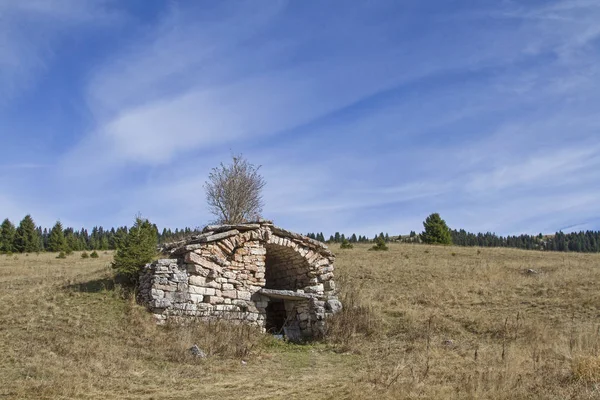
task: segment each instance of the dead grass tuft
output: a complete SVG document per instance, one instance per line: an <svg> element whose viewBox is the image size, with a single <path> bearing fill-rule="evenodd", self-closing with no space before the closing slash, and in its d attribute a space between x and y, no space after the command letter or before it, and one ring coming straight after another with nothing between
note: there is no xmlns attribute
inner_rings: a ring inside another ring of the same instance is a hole
<svg viewBox="0 0 600 400"><path fill-rule="evenodd" d="M572 368L573 376L576 380L581 381L585 383L600 383L600 356L578 356L572 363Z"/></svg>
<svg viewBox="0 0 600 400"><path fill-rule="evenodd" d="M336 349L343 352L346 351L357 350L356 344L368 339L373 339L378 336L381 336L384 324L382 318L370 303L366 302L360 291L350 287L342 285L344 289L340 295L340 299L343 305L343 310L327 320L326 339L329 343L336 345Z"/></svg>
<svg viewBox="0 0 600 400"><path fill-rule="evenodd" d="M190 359L189 349L194 343L210 357L241 359L247 359L260 354L259 348L268 338L255 328L242 324L234 324L223 321L215 322L196 322L186 323L182 325L170 324L165 327L163 332L168 342L163 351L166 357L175 362L186 362Z"/></svg>
<svg viewBox="0 0 600 400"><path fill-rule="evenodd" d="M246 326L221 323L189 323L184 326L156 326L151 314L137 304L110 279L111 254L100 253L98 259L75 257L56 259L54 255L0 256L0 383L0 398L17 399L196 398L217 399L240 398L269 399L273 398L414 399L600 399L600 328L596 319L600 303L597 286L600 281L600 254L545 253L504 249L482 249L390 244L388 252L370 252L367 245L358 244L351 252L339 252L335 269L345 310L327 323L330 334L325 343L294 345L261 334ZM188 349L195 344L210 355L207 359L194 358ZM531 268L539 274L521 273Z"/></svg>

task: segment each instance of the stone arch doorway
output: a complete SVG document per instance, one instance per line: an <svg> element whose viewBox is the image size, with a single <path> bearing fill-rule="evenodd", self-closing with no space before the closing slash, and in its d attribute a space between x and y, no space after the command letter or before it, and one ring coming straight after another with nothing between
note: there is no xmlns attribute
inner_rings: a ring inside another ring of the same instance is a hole
<svg viewBox="0 0 600 400"><path fill-rule="evenodd" d="M309 272L311 264L293 247L277 244L269 243L265 245L266 250L265 259L265 289L270 289L276 291L287 291L287 295L270 296L266 310L266 330L272 333L285 333L289 337L300 331L298 317L298 310L307 304L307 299L302 297L295 297L294 292L303 293L303 289L310 284Z"/></svg>
<svg viewBox="0 0 600 400"><path fill-rule="evenodd" d="M265 269L265 288L269 289L284 290L295 290L302 289L310 284L310 279L308 275L310 269L310 265L306 259L297 251L294 248L275 244L266 244Z"/></svg>

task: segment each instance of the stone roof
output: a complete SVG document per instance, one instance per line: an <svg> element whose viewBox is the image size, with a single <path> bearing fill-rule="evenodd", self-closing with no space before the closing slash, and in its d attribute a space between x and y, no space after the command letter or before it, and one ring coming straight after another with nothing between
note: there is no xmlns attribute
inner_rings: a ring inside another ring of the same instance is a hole
<svg viewBox="0 0 600 400"><path fill-rule="evenodd" d="M324 243L310 238L306 236L283 229L274 225L272 221L264 220L261 220L242 224L207 225L203 230L201 234L191 236L183 240L165 244L159 249L166 254L179 254L196 249L200 245L212 242L216 242L250 231L269 231L276 236L290 239L299 244L325 256L333 256L333 254Z"/></svg>

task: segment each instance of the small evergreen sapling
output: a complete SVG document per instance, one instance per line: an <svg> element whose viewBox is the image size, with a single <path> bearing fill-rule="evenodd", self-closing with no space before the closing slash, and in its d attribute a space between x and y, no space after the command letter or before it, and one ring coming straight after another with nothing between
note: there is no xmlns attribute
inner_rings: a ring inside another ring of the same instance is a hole
<svg viewBox="0 0 600 400"><path fill-rule="evenodd" d="M378 237L375 241L375 245L368 250L377 251L386 251L389 249L387 245L386 244L385 239L382 237Z"/></svg>
<svg viewBox="0 0 600 400"><path fill-rule="evenodd" d="M94 250L90 255L91 258L99 258L99 256L97 252L97 251Z"/></svg>
<svg viewBox="0 0 600 400"><path fill-rule="evenodd" d="M353 244L351 243L346 239L344 239L341 244L340 247L340 249L351 249L353 248Z"/></svg>
<svg viewBox="0 0 600 400"><path fill-rule="evenodd" d="M156 229L149 221L138 216L133 226L120 244L115 254L112 266L119 281L134 285L137 281L141 268L155 258L157 251L158 238Z"/></svg>

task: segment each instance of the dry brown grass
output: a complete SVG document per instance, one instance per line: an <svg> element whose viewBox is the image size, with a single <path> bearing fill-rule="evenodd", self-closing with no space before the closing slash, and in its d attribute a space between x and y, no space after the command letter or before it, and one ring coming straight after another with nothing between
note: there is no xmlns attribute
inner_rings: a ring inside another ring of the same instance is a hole
<svg viewBox="0 0 600 400"><path fill-rule="evenodd" d="M345 292L346 310L331 326L332 335L330 342L303 346L277 342L246 328L219 324L178 327L156 327L149 314L126 298L110 284L108 264L112 255L101 253L99 259L81 259L78 253L62 261L46 254L0 258L0 398L71 398L168 399L285 398L480 399L600 399L600 322L597 315L600 308L600 255L544 253L513 250L391 245L389 252L370 252L362 245L338 253L337 270ZM187 350L195 343L212 355L205 361L192 357ZM524 273L529 267L540 273L531 275Z"/></svg>

